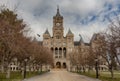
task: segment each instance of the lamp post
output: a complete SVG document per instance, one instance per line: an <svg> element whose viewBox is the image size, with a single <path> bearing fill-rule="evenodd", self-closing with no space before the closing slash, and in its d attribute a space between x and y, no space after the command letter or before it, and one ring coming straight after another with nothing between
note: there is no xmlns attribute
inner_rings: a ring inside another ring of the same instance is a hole
<svg viewBox="0 0 120 81"><path fill-rule="evenodd" d="M39 42L37 42L41 44L40 41L40 39L41 35L39 34L37 34L38 38L39 38Z"/></svg>
<svg viewBox="0 0 120 81"><path fill-rule="evenodd" d="M99 76L98 71L98 58L95 58L95 66L96 74L96 78L100 77Z"/></svg>
<svg viewBox="0 0 120 81"><path fill-rule="evenodd" d="M23 77L25 80L26 76L26 64L28 60L27 57L24 61L24 75Z"/></svg>

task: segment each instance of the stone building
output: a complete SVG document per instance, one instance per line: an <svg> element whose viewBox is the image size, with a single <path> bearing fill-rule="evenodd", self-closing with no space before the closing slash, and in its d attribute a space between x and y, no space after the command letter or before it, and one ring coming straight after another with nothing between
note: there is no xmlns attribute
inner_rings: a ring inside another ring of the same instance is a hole
<svg viewBox="0 0 120 81"><path fill-rule="evenodd" d="M64 68L69 67L69 63L68 56L69 52L72 51L73 47L74 49L74 35L71 31L69 28L69 30L66 36L67 37L64 37L64 33L63 20L64 19L63 16L62 17L59 11L59 9L58 7L56 15L53 17L53 25L52 32L53 30L53 35L51 36L48 30L48 28L43 35L43 46L48 47L53 52L54 62L54 67L59 68Z"/></svg>
<svg viewBox="0 0 120 81"><path fill-rule="evenodd" d="M74 41L74 35L70 29L68 31L65 37L64 34L64 28L63 23L64 23L63 21L64 19L62 15L60 14L59 9L60 8L57 8L57 12L55 16L53 16L53 22L52 33L53 31L52 37L50 34L47 28L45 32L43 35L43 41L40 41L39 44L44 46L45 47L49 48L52 52L53 53L54 63L54 68L65 68L69 70L70 70L72 66L73 68L71 69L75 70L76 69L76 65L74 68L73 66L71 63L69 55L70 54L74 51L78 50L78 48L80 48L82 53L83 53L84 56L86 56L90 47L96 48L94 47L96 47L95 42L97 39L98 35L96 34L94 34L92 38L90 43L85 43L82 37L83 36L80 36L80 40L78 41ZM19 66L20 65L16 64L17 63L13 61L11 64L11 66L10 66L12 71L15 71L19 70ZM37 67L35 66L30 68L33 70L34 70L36 69L33 69ZM103 67L105 67L104 65ZM29 71L28 69L27 71Z"/></svg>
<svg viewBox="0 0 120 81"><path fill-rule="evenodd" d="M74 41L74 35L70 29L68 31L65 37L64 36L64 29L63 22L64 24L63 19L64 19L62 15L60 14L59 9L60 8L57 8L57 12L55 16L53 16L53 19L52 36L50 34L47 28L45 32L43 35L43 40L42 45L48 48L52 51L54 60L54 68L67 68L69 71L71 66L72 66L70 60L69 54L75 50L79 48L80 48L84 56L86 56L90 47L95 48L96 48L96 46L94 42L96 41L99 36L100 35L94 34L93 36L90 42L91 43L85 43L83 40L81 35L80 37L81 39L78 41ZM107 68L106 67L104 63L106 62L102 62L101 65L102 70L103 68Z"/></svg>
<svg viewBox="0 0 120 81"><path fill-rule="evenodd" d="M64 38L64 33L63 18L64 20L63 15L62 17L59 11L59 8L57 8L57 12L55 16L53 18L53 24L52 33L53 31L52 37L50 34L48 30L48 28L43 35L43 46L47 47L52 51L54 59L54 67L57 68L65 68L70 69L70 63L69 56L70 52L71 52L80 45L82 45L83 49L87 44L87 48L89 46L88 44L83 42L82 40L78 41L74 41L74 35L70 29L68 31L65 37Z"/></svg>
<svg viewBox="0 0 120 81"><path fill-rule="evenodd" d="M85 43L83 40L81 35L80 37L81 39L78 41L74 41L74 35L70 29L68 31L65 37L64 34L64 28L63 23L64 23L63 21L64 19L62 15L60 14L59 9L60 8L57 8L57 12L55 16L53 16L53 22L52 33L53 31L52 37L50 34L47 28L45 32L43 35L43 41L40 41L39 44L44 46L45 47L49 48L52 52L53 53L54 63L54 68L68 68L66 69L70 70L72 66L71 63L69 55L71 53L79 48L80 48L84 56L86 56L88 51L90 47L95 48L96 48L96 46L95 42L99 36L98 34L94 34L90 42L91 43ZM19 67L19 62L18 64L16 58L11 64L11 71L18 71L20 66ZM107 68L105 62L102 62L101 64L101 68ZM36 66L33 67L32 65L31 69L34 70L35 70ZM74 67L73 69L75 70L76 68ZM28 69L27 71L29 71Z"/></svg>

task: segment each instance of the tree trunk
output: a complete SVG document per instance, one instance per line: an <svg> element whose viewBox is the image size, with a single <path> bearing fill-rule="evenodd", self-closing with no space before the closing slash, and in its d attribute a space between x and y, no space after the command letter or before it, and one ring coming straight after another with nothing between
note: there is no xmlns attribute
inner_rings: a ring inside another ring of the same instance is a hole
<svg viewBox="0 0 120 81"><path fill-rule="evenodd" d="M111 78L113 79L114 78L113 67L111 64L109 69L111 74Z"/></svg>
<svg viewBox="0 0 120 81"><path fill-rule="evenodd" d="M41 67L41 73L42 71L42 63L41 65L40 69Z"/></svg>
<svg viewBox="0 0 120 81"><path fill-rule="evenodd" d="M3 57L1 67L1 72L4 73L4 55Z"/></svg>
<svg viewBox="0 0 120 81"><path fill-rule="evenodd" d="M78 74L78 64L76 69L77 71Z"/></svg>
<svg viewBox="0 0 120 81"><path fill-rule="evenodd" d="M10 65L8 65L7 70L6 78L10 78Z"/></svg>
<svg viewBox="0 0 120 81"><path fill-rule="evenodd" d="M90 65L88 68L88 73L90 73Z"/></svg>
<svg viewBox="0 0 120 81"><path fill-rule="evenodd" d="M24 68L22 66L21 73L23 77L24 75Z"/></svg>
<svg viewBox="0 0 120 81"><path fill-rule="evenodd" d="M113 79L114 77L113 69L110 70L111 74L111 78Z"/></svg>
<svg viewBox="0 0 120 81"><path fill-rule="evenodd" d="M29 63L29 74L31 74L31 67Z"/></svg>
<svg viewBox="0 0 120 81"><path fill-rule="evenodd" d="M82 72L82 69L80 65L80 70L79 68L80 72Z"/></svg>
<svg viewBox="0 0 120 81"><path fill-rule="evenodd" d="M1 72L4 73L4 65L2 63L1 68Z"/></svg>
<svg viewBox="0 0 120 81"><path fill-rule="evenodd" d="M47 71L48 71L47 67L47 63L45 66L46 70Z"/></svg>
<svg viewBox="0 0 120 81"><path fill-rule="evenodd" d="M85 74L85 67L83 65L83 71Z"/></svg>
<svg viewBox="0 0 120 81"><path fill-rule="evenodd" d="M80 72L80 67L78 67L78 72Z"/></svg>

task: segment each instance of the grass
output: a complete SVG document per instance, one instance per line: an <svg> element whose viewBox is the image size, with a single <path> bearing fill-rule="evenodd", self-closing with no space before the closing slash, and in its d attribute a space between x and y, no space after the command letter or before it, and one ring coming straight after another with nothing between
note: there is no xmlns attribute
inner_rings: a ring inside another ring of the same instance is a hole
<svg viewBox="0 0 120 81"><path fill-rule="evenodd" d="M111 78L111 76L110 72L100 72L99 79L103 81L120 81L120 71L115 71L114 74L114 79ZM94 78L96 77L96 75L94 71L90 71L92 72L85 72L87 73L79 72L79 74L83 75Z"/></svg>
<svg viewBox="0 0 120 81"><path fill-rule="evenodd" d="M0 81L21 81L23 79L23 75L22 77L21 72L11 72L11 74L10 79L6 79L6 73L0 73ZM33 77L34 76L39 75L43 73L46 73L44 72L27 72L26 77L27 78Z"/></svg>

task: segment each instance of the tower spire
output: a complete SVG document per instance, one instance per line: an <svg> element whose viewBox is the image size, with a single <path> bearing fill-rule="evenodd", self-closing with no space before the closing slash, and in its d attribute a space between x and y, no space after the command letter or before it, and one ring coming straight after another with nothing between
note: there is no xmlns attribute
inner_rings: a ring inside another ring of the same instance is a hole
<svg viewBox="0 0 120 81"><path fill-rule="evenodd" d="M57 5L57 12L56 16L60 16L59 7L59 5Z"/></svg>
<svg viewBox="0 0 120 81"><path fill-rule="evenodd" d="M57 5L57 13L59 13L59 5Z"/></svg>

